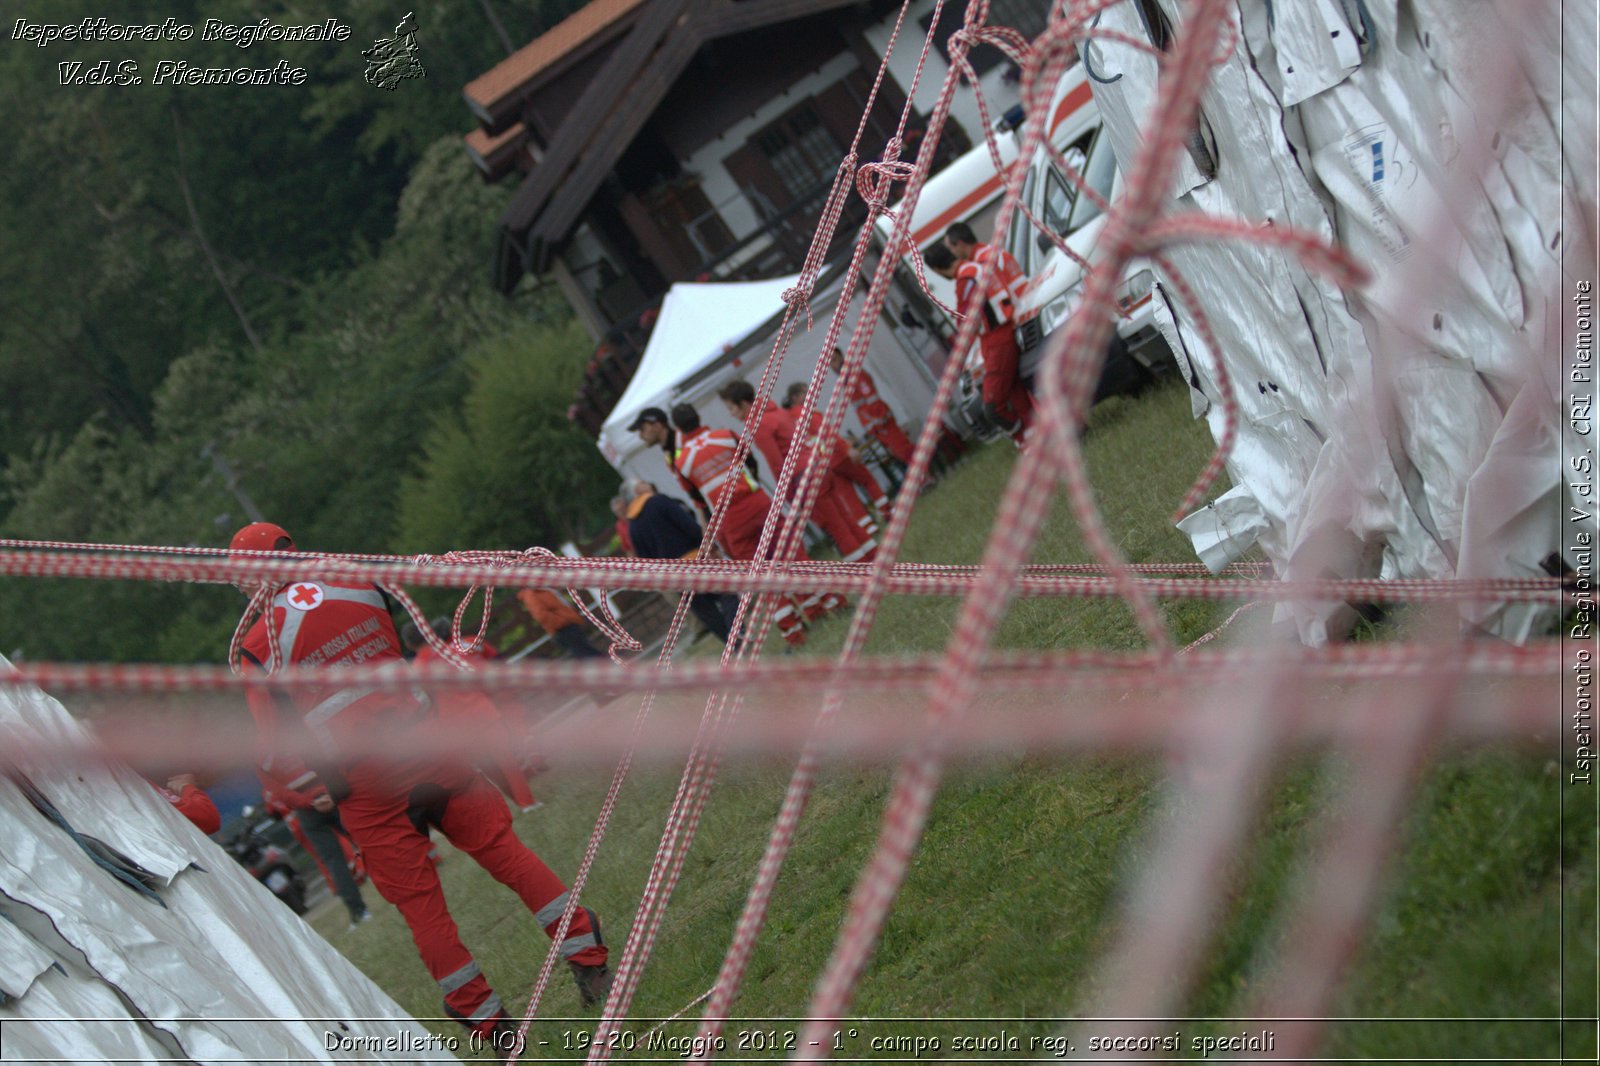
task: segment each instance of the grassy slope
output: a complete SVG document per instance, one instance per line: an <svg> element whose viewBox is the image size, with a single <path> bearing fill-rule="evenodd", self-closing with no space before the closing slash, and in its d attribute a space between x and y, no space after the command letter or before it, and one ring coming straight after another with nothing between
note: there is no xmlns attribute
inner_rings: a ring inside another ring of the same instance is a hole
<svg viewBox="0 0 1600 1066"><path fill-rule="evenodd" d="M1085 981L1116 920L1117 891L1137 861L1156 798L1159 766L1137 758L1083 758L1053 764L1020 756L961 767L949 776L880 948L857 993L860 1016L1029 1018L1061 1016L1085 998ZM1558 1014L1561 870L1567 872L1569 1014L1594 1003L1592 956L1595 841L1574 818L1561 838L1554 769L1533 756L1495 752L1458 757L1429 773L1408 831L1401 876L1393 883L1339 1007L1346 1017L1549 1017ZM852 887L876 836L889 776L880 768L832 768L816 792L736 1008L746 1018L800 1015L831 946ZM711 985L787 779L787 766L727 770L717 785L632 1013L636 1018L669 1016ZM1087 446L1116 543L1134 560L1179 560L1193 557L1165 517L1207 455L1208 439L1188 417L1185 392L1171 387L1132 403L1112 401L1098 408ZM1202 1017L1240 1009L1275 938L1273 910L1315 830L1329 767L1308 761L1286 766L1265 808L1252 852L1236 871L1232 912L1189 1013ZM450 855L441 872L464 937L511 1006L529 990L546 943L513 898L462 856ZM627 784L585 898L605 918L608 940L618 946L643 884L676 776L639 772ZM985 449L920 502L907 545L908 560L975 562L1015 453L1001 443ZM1514 1022L1472 1027L1444 1022L1380 1024L1350 1022L1334 1026L1328 1054L1391 1060L1425 1055L1546 1056L1556 1054L1555 1027ZM378 920L348 935L336 914L320 917L318 928L419 1018L438 1014L438 996L393 909L381 906ZM1012 607L999 636L1005 647L1134 646L1131 615L1118 603L1029 601ZM556 772L535 781L547 807L518 820L524 838L567 876L575 869L605 782ZM873 652L939 649L959 607L955 600L900 599L885 604L870 645ZM1056 563L1087 559L1059 501L1035 558ZM1187 641L1217 624L1232 604L1166 604L1176 638ZM577 1015L576 992L559 972L542 1016ZM1000 1025L923 1027L874 1023L872 1033L992 1033ZM821 626L808 651L836 652L845 625ZM1592 1025L1569 1030L1567 1053L1593 1047ZM1046 1022L1010 1022L1004 1028L1021 1035L1054 1031ZM1185 1023L1184 1033L1239 1031L1233 1023ZM563 1026L551 1025L541 1054L560 1054Z"/></svg>

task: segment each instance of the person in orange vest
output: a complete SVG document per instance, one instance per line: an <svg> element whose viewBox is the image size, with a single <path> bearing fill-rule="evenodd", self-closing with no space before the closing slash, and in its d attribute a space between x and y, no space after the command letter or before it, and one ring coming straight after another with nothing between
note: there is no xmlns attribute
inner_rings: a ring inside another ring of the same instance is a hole
<svg viewBox="0 0 1600 1066"><path fill-rule="evenodd" d="M485 738L493 738L493 752L480 757L476 765L521 811L529 811L539 805L527 782L526 772L518 761L512 724L494 701L483 693L457 690L439 694L439 704L445 716L482 731ZM408 621L401 631L402 644L413 654L412 662L418 665L445 660L428 642L414 622ZM442 616L432 620L429 625L436 638L448 645L453 639L450 620ZM487 660L495 658L498 652L485 640L472 653L462 653L466 658Z"/></svg>
<svg viewBox="0 0 1600 1066"><path fill-rule="evenodd" d="M849 445L835 434L833 446L824 452L815 449L816 434L820 432L821 416L813 412L813 432L801 438L807 450L800 458L801 469L796 472L790 486L790 502L795 498L809 456L826 461L812 514L812 519L836 545L844 562L870 561L876 554L875 523L838 467L849 460ZM768 399L753 428L754 443L776 481L798 433L794 416ZM735 379L723 385L718 394L732 417L747 425L755 404L755 390L747 380Z"/></svg>
<svg viewBox="0 0 1600 1066"><path fill-rule="evenodd" d="M738 439L731 430L703 427L697 410L690 404L679 404L672 409L672 422L679 435L678 474L691 483L713 508L727 501L718 541L730 559L754 560L772 500L743 466L735 468L733 460L738 448ZM806 596L797 607L789 596L781 599L774 621L786 642L795 647L806 642L804 622L845 606L842 597L829 593ZM803 546L797 542L790 557L797 560L810 560Z"/></svg>
<svg viewBox="0 0 1600 1066"><path fill-rule="evenodd" d="M989 274L998 276L997 286L979 306L978 340L984 369L982 384L983 402L998 425L1009 426L1012 439L1021 447L1032 421L1032 401L1023 385L1019 374L1020 352L1015 335L1015 292L1022 276L1014 258L1002 249L971 242L972 230L960 223L950 229L957 234L954 243L970 255L956 252L949 244L935 244L924 252L924 263L941 276L955 282L957 307L966 307L973 291L986 284Z"/></svg>
<svg viewBox="0 0 1600 1066"><path fill-rule="evenodd" d="M892 411L880 395L874 381L863 365L854 379L848 396L866 433L882 443L887 452L903 467L909 467L913 457L913 445L894 418ZM843 371L844 354L841 349L835 346L831 358L831 366L836 376Z"/></svg>
<svg viewBox="0 0 1600 1066"><path fill-rule="evenodd" d="M480 1037L499 1041L518 1029L460 937L429 854L429 828L436 828L497 880L514 890L547 934L555 933L568 902L567 886L515 834L505 800L463 760L449 755L392 759L371 755L366 743L375 737L428 744L438 728L438 714L427 695L414 689L366 688L349 680L357 664L392 667L403 661L400 641L381 590L362 582L310 578L266 585L266 610L243 637L241 659L271 674L282 668L326 667L327 684L278 692L251 687L246 694L263 750L272 758L292 746L314 749L310 775L339 805L344 826L364 853L370 881L406 920L424 964L443 993L445 1011ZM579 908L558 948L571 967L584 1006L600 1004L610 987L608 956L594 912ZM294 541L281 527L261 521L241 528L230 541L232 552L294 551Z"/></svg>
<svg viewBox="0 0 1600 1066"><path fill-rule="evenodd" d="M525 588L517 593L518 600L545 632L573 658L606 658L605 653L597 650L586 638L582 628L584 619L565 599L548 589Z"/></svg>

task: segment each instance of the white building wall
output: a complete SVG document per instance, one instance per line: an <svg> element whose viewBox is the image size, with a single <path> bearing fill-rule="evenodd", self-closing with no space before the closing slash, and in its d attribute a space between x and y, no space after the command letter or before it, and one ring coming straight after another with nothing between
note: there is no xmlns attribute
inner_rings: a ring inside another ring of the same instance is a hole
<svg viewBox="0 0 1600 1066"><path fill-rule="evenodd" d="M925 40L920 21L934 10L934 0L921 0L909 8L895 51L889 58L889 71L904 92L912 96L914 108L925 115L934 107L949 67L937 47L931 47L914 95L909 90ZM980 77L980 86L992 120L997 120L1006 110L1020 102L1020 85L1005 82L1004 75L1011 64L1003 61ZM975 93L970 85L961 85L957 90L949 115L975 146L983 140L982 123ZM881 56L887 49L896 18L892 15L867 29L865 36L872 50Z"/></svg>

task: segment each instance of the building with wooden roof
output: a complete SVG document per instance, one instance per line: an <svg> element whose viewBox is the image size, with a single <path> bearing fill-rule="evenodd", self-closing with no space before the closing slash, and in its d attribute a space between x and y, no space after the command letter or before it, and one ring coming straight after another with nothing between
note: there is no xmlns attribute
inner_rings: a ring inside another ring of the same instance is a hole
<svg viewBox="0 0 1600 1066"><path fill-rule="evenodd" d="M521 186L498 222L493 284L508 293L528 274L553 277L599 346L575 417L593 431L631 375L654 307L674 281L767 278L797 271L812 240L824 198L858 127L899 8L890 0L594 0L465 86L464 98L478 125L463 139L470 157L487 181L517 176ZM915 0L859 146L862 162L877 158L897 124L935 6L932 0ZM915 155L917 135L947 70L942 44L961 23L965 1L946 3L932 56L915 91L904 158ZM984 46L973 53L992 113L1017 100L1016 72L998 51ZM990 0L990 21L1034 35L1045 26L1048 0ZM947 159L982 137L973 93L962 91L940 149ZM865 206L852 197L851 211L858 222Z"/></svg>

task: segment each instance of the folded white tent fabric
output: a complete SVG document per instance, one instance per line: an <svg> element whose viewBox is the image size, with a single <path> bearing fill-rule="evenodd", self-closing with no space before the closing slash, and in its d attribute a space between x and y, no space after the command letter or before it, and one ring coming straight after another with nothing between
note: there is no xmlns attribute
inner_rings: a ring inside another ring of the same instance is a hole
<svg viewBox="0 0 1600 1066"><path fill-rule="evenodd" d="M439 1060L453 1049L404 1013L399 1006L188 821L149 783L127 768L87 768L42 756L38 745L51 740L79 740L87 732L60 703L34 687L0 687L0 830L0 1028L4 1029L3 1061L317 1062ZM146 871L148 890L135 890L98 863L73 834L100 840ZM27 797L30 788L60 815L53 821Z"/></svg>
<svg viewBox="0 0 1600 1066"><path fill-rule="evenodd" d="M1238 443L1228 464L1234 510L1250 495L1263 517L1254 541L1283 577L1529 577L1566 541L1553 516L1578 500L1563 452L1562 411L1590 403L1549 370L1559 363L1564 261L1574 278L1594 276L1587 219L1594 213L1594 64L1562 62L1563 50L1595 36L1594 5L1531 7L1524 16L1478 0L1307 0L1293 4L1239 4L1242 37L1202 98L1201 132L1216 170L1207 178L1185 161L1171 191L1174 209L1317 232L1348 249L1374 275L1371 284L1347 292L1299 267L1288 255L1240 241L1182 246L1167 253L1192 286L1215 332L1220 352L1202 351L1191 310L1170 302L1172 286L1158 285L1158 322L1196 391L1195 413L1219 430L1216 360L1225 359L1240 407ZM1119 159L1132 159L1156 85L1151 60L1126 44L1102 39L1086 47L1093 89ZM1496 131L1483 128L1502 101L1474 100L1474 87L1507 48L1517 48L1533 85ZM1354 614L1342 605L1284 605L1277 614L1311 644L1337 637ZM1525 640L1554 608L1466 607L1463 621L1510 639ZM1183 525L1210 566L1251 548L1250 537L1221 536L1213 520L1198 516ZM1489 166L1464 181L1454 165L1480 130L1492 140ZM1148 32L1135 4L1106 9L1100 27L1142 37ZM1182 36L1182 4L1160 3Z"/></svg>

